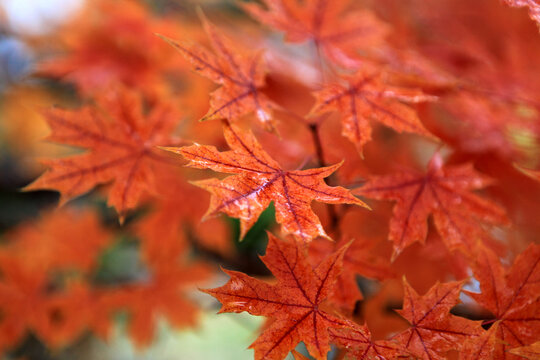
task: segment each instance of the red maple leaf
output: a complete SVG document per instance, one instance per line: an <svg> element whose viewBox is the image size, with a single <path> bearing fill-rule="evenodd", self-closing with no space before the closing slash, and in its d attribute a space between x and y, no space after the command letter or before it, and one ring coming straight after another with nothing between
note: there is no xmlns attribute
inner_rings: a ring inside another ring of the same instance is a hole
<svg viewBox="0 0 540 360"><path fill-rule="evenodd" d="M431 360L446 359L445 352L455 349L460 349L464 341L469 338L478 336L481 330L480 323L450 314L450 309L458 303L463 282L437 283L424 296L419 296L409 284L404 279L404 304L402 310L398 310L399 314L409 321L411 327L397 336L393 340L400 342L404 347L420 359Z"/></svg>
<svg viewBox="0 0 540 360"><path fill-rule="evenodd" d="M111 239L109 232L105 231L94 214L88 211L78 213L72 210L63 210L47 214L37 221L19 225L15 230L6 235L7 244L0 249L0 349L14 346L22 340L27 331L33 331L51 347L65 346L73 342L87 329L102 335L107 334L110 323L105 309L102 305L100 296L84 283L83 279L95 270L100 255ZM63 274L69 274L64 279Z"/></svg>
<svg viewBox="0 0 540 360"><path fill-rule="evenodd" d="M372 129L369 123L369 119L374 119L399 132L405 131L433 137L423 126L414 109L404 103L416 103L430 100L434 98L423 94L420 90L403 88L388 85L384 83L384 75L380 70L371 68L363 68L354 75L347 78L347 84L337 83L331 84L314 94L317 100L311 113L317 115L332 111L339 112L342 117L342 135L348 138L357 148L360 154L365 143L370 142Z"/></svg>
<svg viewBox="0 0 540 360"><path fill-rule="evenodd" d="M191 326L196 323L198 311L197 305L188 299L186 294L200 286L208 277L209 272L206 267L196 263L191 265L177 261L176 266L172 267L169 261L176 255L174 252L162 268L154 268L147 281L126 286L108 294L108 301L116 310L126 311L130 316L130 320L128 330L131 337L138 346L147 345L153 340L158 319L163 316L172 326L179 327Z"/></svg>
<svg viewBox="0 0 540 360"><path fill-rule="evenodd" d="M206 216L214 215L222 211L230 216L241 218L241 237L243 237L265 208L274 200L276 211L276 218L286 234L292 234L303 241L307 242L318 236L328 237L315 213L310 209L310 203L314 200L334 204L353 204L366 206L345 188L328 186L323 179L338 169L341 164L316 169L287 171L282 169L279 164L266 153L251 132L244 132L225 121L224 126L224 134L231 151L220 152L213 146L195 145L187 147L165 149L180 154L190 161L188 165L197 168L204 169L208 168L215 171L236 174L222 180L212 179L193 182L212 194L210 206Z"/></svg>
<svg viewBox="0 0 540 360"><path fill-rule="evenodd" d="M376 243L372 241L373 239L360 238L353 241L344 255L343 264L344 271L339 276L334 289L330 297L331 301L342 309L352 313L356 302L364 298L358 287L356 276L358 275L379 280L390 278L395 276L389 265L389 261L370 252ZM310 257L314 264L324 260L325 257L348 242L344 240L337 242L330 242L319 239L311 243L309 251Z"/></svg>
<svg viewBox="0 0 540 360"><path fill-rule="evenodd" d="M74 19L70 25L60 33L57 41L67 47L68 53L59 56L40 64L38 70L40 74L64 78L73 83L85 94L95 93L117 82L136 88L155 99L166 91L163 79L163 72L182 69L175 57L175 52L154 35L155 32L177 33L188 29L178 26L174 21L162 19L153 16L148 8L135 1L124 0L111 2L102 0L97 0L89 3L86 9Z"/></svg>
<svg viewBox="0 0 540 360"><path fill-rule="evenodd" d="M122 220L126 212L137 205L142 194L155 192L153 181L163 170L167 160L155 147L159 145L171 145L179 142L171 134L178 120L178 113L168 104L159 101L145 114L143 110L144 105L138 95L123 88L119 88L119 92L106 92L95 98L96 106L88 106L75 111L55 109L46 110L45 115L52 132L48 139L54 142L87 149L86 153L65 158L43 161L49 168L44 174L26 188L26 190L53 189L61 192L61 203L83 194L98 185L113 182L108 197L108 204L116 208Z"/></svg>
<svg viewBox="0 0 540 360"><path fill-rule="evenodd" d="M493 251L484 247L479 251L473 269L475 278L480 282L481 293L467 292L475 301L494 315L494 320L488 320L485 324L494 322L498 329L490 334L497 339L491 353L482 358L488 359L492 358L501 359L518 359L518 356L508 354L508 350L514 347L520 347L531 344L540 337L540 245L531 244L524 252L517 257L510 268L504 268Z"/></svg>
<svg viewBox="0 0 540 360"><path fill-rule="evenodd" d="M202 120L223 118L233 121L243 115L254 112L261 123L269 130L274 130L274 124L271 110L277 106L260 91L265 82L265 69L261 52L250 52L240 48L232 41L223 36L220 31L201 15L204 28L210 41L213 52L197 44L177 41L160 36L180 52L193 66L196 71L222 86L211 93L210 108Z"/></svg>
<svg viewBox="0 0 540 360"><path fill-rule="evenodd" d="M354 328L342 329L330 329L332 341L338 345L347 349L347 355L350 355L352 359L367 360L388 360L397 358L399 356L407 356L407 353L400 344L389 341L374 341L368 328L366 325L358 325Z"/></svg>
<svg viewBox="0 0 540 360"><path fill-rule="evenodd" d="M404 248L417 241L424 243L427 235L427 218L432 213L437 229L448 249L459 249L470 254L474 251L476 240L484 236L479 222L490 223L494 224L507 222L504 210L493 202L485 199L471 192L471 190L482 188L490 184L491 180L475 171L471 164L452 166L443 166L441 155L437 152L429 163L427 173L423 174L413 170L400 172L392 175L375 177L355 192L373 199L387 199L397 201L391 221L389 238L394 244L394 259Z"/></svg>
<svg viewBox="0 0 540 360"><path fill-rule="evenodd" d="M293 42L303 42L309 40L314 42L318 51L323 51L331 60L340 65L349 66L358 66L358 50L381 44L389 31L388 26L380 20L372 13L366 10L351 9L351 0L334 0L330 1L324 0L305 1L293 0L264 0L267 10L256 4L247 4L243 7L253 16L261 22L286 33L286 40Z"/></svg>
<svg viewBox="0 0 540 360"><path fill-rule="evenodd" d="M279 281L274 285L252 278L240 272L226 271L231 278L224 286L204 291L219 299L222 304L221 312L241 312L246 311L253 315L264 316L274 319L271 324L250 347L255 350L255 359L283 359L301 340L307 346L309 353L317 359L325 359L330 347L329 328L345 328L354 326L354 323L336 316L323 309L323 302L328 296L341 269L342 261L346 246L333 254L315 268L313 268L297 243L281 241L269 234L269 243L263 261Z"/></svg>

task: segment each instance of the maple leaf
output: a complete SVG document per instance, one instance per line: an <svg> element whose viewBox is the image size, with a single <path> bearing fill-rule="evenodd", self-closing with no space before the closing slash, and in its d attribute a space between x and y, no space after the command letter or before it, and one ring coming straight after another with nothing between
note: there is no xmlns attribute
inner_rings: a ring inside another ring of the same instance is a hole
<svg viewBox="0 0 540 360"><path fill-rule="evenodd" d="M497 342L497 338L493 334L498 331L498 324L494 324L486 331L485 331L478 336L466 339L460 352L459 360L484 360L493 359L493 351L495 348Z"/></svg>
<svg viewBox="0 0 540 360"><path fill-rule="evenodd" d="M493 314L495 319L487 322L497 326L497 330L492 332L492 336L496 337L495 345L492 356L497 359L515 359L519 357L508 354L508 350L513 347L520 347L531 344L540 338L540 245L531 244L525 251L516 258L513 264L509 269L505 269L501 264L496 254L491 250L485 247L481 247L473 267L474 276L480 283L481 293L467 292L476 302Z"/></svg>
<svg viewBox="0 0 540 360"><path fill-rule="evenodd" d="M162 268L155 268L148 282L129 285L110 293L108 301L113 304L116 309L126 311L130 314L130 320L128 330L131 337L139 347L150 343L154 336L158 319L163 316L172 326L180 328L194 325L197 319L198 307L195 303L189 300L186 295L208 278L209 274L208 268L199 264L178 263L174 268L170 267L170 263L166 263Z"/></svg>
<svg viewBox="0 0 540 360"><path fill-rule="evenodd" d="M451 309L459 302L459 295L464 282L436 283L424 296L419 296L404 278L404 302L403 309L396 311L410 323L411 327L392 339L401 342L403 346L420 359L434 360L445 359L444 353L453 349L460 349L466 338L479 336L481 330L480 323L449 314Z"/></svg>
<svg viewBox="0 0 540 360"><path fill-rule="evenodd" d="M197 44L177 41L158 35L180 52L193 66L196 71L221 86L211 94L210 109L202 120L223 118L233 121L243 115L253 112L266 129L274 131L274 124L271 112L277 106L259 90L265 83L265 69L261 52L247 52L222 35L205 17L201 16L203 25L211 44L213 52Z"/></svg>
<svg viewBox="0 0 540 360"><path fill-rule="evenodd" d="M38 72L43 75L64 78L73 83L85 94L97 93L113 83L120 82L127 86L136 88L155 99L167 91L162 73L182 70L173 50L154 36L154 32L178 33L189 31L184 27L179 27L175 21L156 18L149 9L136 1L122 0L112 2L105 0L97 0L89 3L86 9L74 19L68 27L60 32L58 41L68 49L67 53L46 61L38 66Z"/></svg>
<svg viewBox="0 0 540 360"><path fill-rule="evenodd" d="M26 332L31 331L37 334L39 338L54 348L73 343L86 329L102 335L107 334L110 323L100 298L89 289L86 284L79 281L73 281L66 285L65 289L59 290L52 289L49 280L50 271L62 268L42 270L38 265L26 262L26 253L16 253L3 249L0 253L0 269L2 276L0 283L0 344L0 350L17 344L23 339Z"/></svg>
<svg viewBox="0 0 540 360"><path fill-rule="evenodd" d="M48 139L54 142L88 149L86 153L65 158L42 161L49 168L44 174L25 188L26 190L53 189L61 192L61 204L90 190L97 185L112 182L107 204L116 208L122 221L127 211L137 205L142 194L155 191L153 184L155 177L162 172L167 161L155 146L179 143L171 134L178 120L178 113L168 104L160 101L152 107L147 115L143 113L143 103L137 94L120 87L118 92L107 92L95 98L96 106L89 106L76 110L50 109L44 113L52 132Z"/></svg>
<svg viewBox="0 0 540 360"><path fill-rule="evenodd" d="M255 359L283 359L300 341L304 342L310 354L317 359L323 359L330 349L328 328L346 328L355 324L323 310L323 302L328 296L341 269L342 261L346 246L329 256L318 267L313 268L297 243L282 241L269 234L269 241L266 253L261 259L279 281L274 286L239 272L224 270L231 278L224 286L204 291L217 298L222 304L221 312L241 312L246 311L253 315L269 317L274 320L250 347L255 350Z"/></svg>
<svg viewBox="0 0 540 360"><path fill-rule="evenodd" d="M369 330L366 325L358 325L353 328L343 329L330 329L331 338L333 342L342 347L348 349L347 355L352 359L369 360L388 360L393 359L399 356L406 356L407 354L399 344L389 341L373 341Z"/></svg>
<svg viewBox="0 0 540 360"><path fill-rule="evenodd" d="M493 202L474 194L470 190L482 188L490 184L491 180L475 171L471 164L452 166L444 166L440 155L437 151L430 161L425 174L410 170L387 176L374 177L366 184L354 192L375 199L389 199L397 201L390 224L390 231L389 238L394 244L394 259L404 248L417 241L424 243L427 235L427 217L432 214L438 231L448 249L459 249L466 253L473 253L475 246L475 242L483 236L483 232L478 221L493 224L500 223L504 224L508 221L504 210Z"/></svg>
<svg viewBox="0 0 540 360"><path fill-rule="evenodd" d="M432 100L433 96L427 96L419 90L403 88L386 85L383 80L383 74L379 70L364 68L352 76L348 77L346 86L340 83L331 84L319 91L315 92L316 102L311 112L312 115L318 115L328 112L335 111L340 113L342 117L342 135L354 143L360 153L365 143L370 142L372 130L368 119L374 119L399 132L405 131L419 134L429 137L433 137L423 126L414 109L404 103L415 103Z"/></svg>
<svg viewBox="0 0 540 360"><path fill-rule="evenodd" d="M71 209L61 209L54 212L47 213L35 221L21 224L15 229L8 233L9 242L2 250L8 252L13 256L18 256L25 261L25 265L37 272L46 272L54 270L77 270L86 273L90 272L96 265L98 257L112 239L112 234L105 230L94 213L88 210L78 211Z"/></svg>
<svg viewBox="0 0 540 360"><path fill-rule="evenodd" d="M319 219L311 209L309 204L314 200L334 204L349 204L367 206L355 197L346 188L329 186L322 180L339 168L340 164L315 169L286 171L264 151L251 132L243 133L234 125L224 122L223 129L225 138L232 151L220 152L214 147L196 144L191 146L178 148L166 148L164 149L180 154L189 161L188 166L203 169L209 168L215 171L236 174L222 180L212 179L193 182L194 184L212 193L210 207L206 216L214 215L222 211L230 216L241 218L241 239L272 200L275 202L277 222L281 224L284 232L293 235L306 242L318 236L327 237Z"/></svg>
<svg viewBox="0 0 540 360"><path fill-rule="evenodd" d="M375 244L371 239L358 238L353 241L344 255L343 264L344 271L339 276L330 298L333 302L341 308L351 313L354 309L356 302L364 298L358 287L356 276L361 275L370 278L381 280L394 277L395 275L390 268L387 260L372 253L371 251ZM323 260L326 255L346 244L348 242L343 239L338 242L330 242L319 239L311 243L309 250L310 257L315 264Z"/></svg>
<svg viewBox="0 0 540 360"><path fill-rule="evenodd" d="M309 40L313 41L319 51L323 51L330 59L339 65L350 66L358 65L358 50L381 44L389 31L389 27L369 11L355 9L350 11L351 0L335 0L331 1L323 0L308 1L290 0L264 0L267 10L256 4L243 4L244 9L261 22L286 33L286 40L293 42L303 42Z"/></svg>

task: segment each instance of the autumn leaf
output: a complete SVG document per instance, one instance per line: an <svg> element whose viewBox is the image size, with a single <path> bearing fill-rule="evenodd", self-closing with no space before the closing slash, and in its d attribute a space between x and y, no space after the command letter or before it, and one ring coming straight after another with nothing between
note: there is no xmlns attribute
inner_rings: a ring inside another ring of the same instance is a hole
<svg viewBox="0 0 540 360"><path fill-rule="evenodd" d="M352 9L352 0L335 0L331 1L321 0L310 1L288 0L263 0L267 10L256 4L244 4L244 9L261 22L286 33L286 40L292 42L303 42L308 40L313 41L317 48L337 64L350 67L359 65L358 56L359 50L374 46L381 45L389 31L388 26L376 17L372 12L365 10Z"/></svg>
<svg viewBox="0 0 540 360"><path fill-rule="evenodd" d="M87 273L94 269L97 264L98 255L112 242L112 234L104 228L95 214L89 210L79 211L72 209L61 209L57 211L45 213L38 219L20 225L7 234L8 242L0 251L17 257L24 261L26 267L37 272L46 272L64 270L75 270Z"/></svg>
<svg viewBox="0 0 540 360"><path fill-rule="evenodd" d="M180 154L189 161L189 166L202 169L210 168L215 171L236 174L222 180L211 179L194 182L194 184L212 193L210 207L206 216L211 216L223 211L230 216L241 218L241 239L255 222L263 210L274 200L276 209L276 219L286 234L292 234L302 241L307 242L318 236L327 237L318 218L309 206L313 200L334 204L353 204L365 206L362 202L353 196L348 190L341 187L330 187L322 180L338 169L341 164L316 169L288 171L281 169L280 165L265 152L251 132L245 133L235 126L225 122L223 127L225 138L232 151L220 152L214 147L196 144L188 147L164 149Z"/></svg>
<svg viewBox="0 0 540 360"><path fill-rule="evenodd" d="M186 33L187 27L177 25L176 21L155 17L149 8L136 1L124 0L115 1L97 0L91 3L64 29L55 40L66 48L66 53L45 61L38 66L38 74L53 77L59 77L73 83L85 94L96 93L117 82L139 90L153 98L157 98L167 92L163 74L167 72L184 70L176 59L175 52L154 35L155 32L170 33Z"/></svg>
<svg viewBox="0 0 540 360"><path fill-rule="evenodd" d="M404 278L404 304L402 310L398 310L399 314L409 321L411 327L392 339L400 342L403 346L420 359L433 360L446 359L445 352L454 349L460 349L464 341L469 338L479 336L481 328L479 323L450 314L450 309L458 303L463 282L437 283L424 296L419 296Z"/></svg>
<svg viewBox="0 0 540 360"><path fill-rule="evenodd" d="M272 285L236 271L225 271L231 278L224 286L204 291L217 298L222 304L221 312L241 312L246 311L253 315L269 317L274 320L250 347L255 350L255 359L282 359L302 340L311 355L318 359L325 359L330 347L329 328L347 328L355 324L329 312L324 307L323 302L328 296L340 271L346 246L331 255L315 268L311 266L298 243L282 241L269 234L269 241L265 256L261 259L275 276L278 282Z"/></svg>
<svg viewBox="0 0 540 360"><path fill-rule="evenodd" d="M345 329L330 329L332 341L339 346L347 349L348 358L362 360L388 360L397 358L399 356L408 356L407 352L397 343L390 341L374 341L368 328L366 325L357 325L356 327Z"/></svg>
<svg viewBox="0 0 540 360"><path fill-rule="evenodd" d="M498 324L494 324L486 331L485 331L478 336L466 339L460 352L460 360L489 360L493 359L493 352L495 348L498 341L495 334L498 330Z"/></svg>
<svg viewBox="0 0 540 360"><path fill-rule="evenodd" d="M108 198L108 204L116 208L122 220L128 210L138 205L141 195L150 192L155 192L154 179L162 172L168 161L155 147L159 145L177 144L178 140L170 135L178 120L178 114L172 106L164 102L156 103L147 114L143 110L144 105L137 94L120 87L118 92L106 92L95 98L96 106L89 106L76 110L50 109L44 113L52 132L48 140L58 143L88 149L84 154L58 159L48 159L43 162L49 169L40 177L24 190L53 189L61 192L61 204L83 194L100 184L112 183Z"/></svg>
<svg viewBox="0 0 540 360"><path fill-rule="evenodd" d="M343 271L339 276L333 291L330 296L330 300L342 309L352 314L356 302L364 298L358 287L357 280L357 275L380 280L391 278L395 276L389 265L389 261L372 253L371 251L375 244L371 239L358 238L353 240L345 254L343 260ZM329 254L345 245L347 242L344 238L338 242L329 242L322 239L317 239L310 244L309 253L313 263L316 264L324 259Z"/></svg>
<svg viewBox="0 0 540 360"><path fill-rule="evenodd" d="M433 137L423 126L414 109L404 103L416 103L435 99L431 96L427 96L419 90L402 88L384 84L384 75L377 69L364 68L353 75L347 78L347 84L335 83L329 85L319 91L315 92L316 102L311 112L312 116L334 111L338 112L342 118L342 135L348 138L357 148L361 154L364 145L371 140L372 129L369 123L369 119L374 119L399 132L411 132L429 137Z"/></svg>
<svg viewBox="0 0 540 360"><path fill-rule="evenodd" d="M198 306L186 296L209 277L209 269L200 264L190 264L179 262L176 267L169 267L170 263L166 263L164 267L158 269L154 267L149 280L144 282L131 284L112 292L108 296L108 301L118 310L126 311L130 316L128 332L138 347L150 344L154 337L157 325L157 320L161 317L165 318L170 325L178 328L195 325L197 318Z"/></svg>
<svg viewBox="0 0 540 360"><path fill-rule="evenodd" d="M475 278L480 282L481 293L467 292L477 303L494 315L494 319L486 322L497 326L497 330L491 333L496 339L492 357L498 359L518 359L518 357L509 354L508 350L514 347L520 347L531 344L540 337L540 246L532 244L515 259L513 265L508 269L502 266L496 254L488 248L482 247L478 254L473 269Z"/></svg>
<svg viewBox="0 0 540 360"><path fill-rule="evenodd" d="M249 52L240 48L232 41L223 36L220 31L201 15L203 25L211 44L213 52L197 44L177 41L158 35L180 52L192 65L197 72L222 86L211 93L210 108L202 120L217 119L226 119L233 121L246 114L254 112L261 124L268 130L274 130L274 122L271 110L277 106L259 90L265 83L265 69L261 52Z"/></svg>
<svg viewBox="0 0 540 360"><path fill-rule="evenodd" d="M85 281L97 267L99 256L112 239L111 234L102 227L95 214L87 210L78 212L71 209L62 210L46 214L36 221L22 224L5 235L6 242L0 248L0 349L14 346L22 340L28 331L36 333L40 339L55 348L71 344L87 329L101 335L107 334L110 323L106 309L101 300L100 293L93 290Z"/></svg>
<svg viewBox="0 0 540 360"><path fill-rule="evenodd" d="M508 221L503 209L491 201L485 199L471 192L471 190L482 188L490 184L491 180L475 171L471 164L452 166L444 166L440 154L436 153L429 163L427 172L423 174L412 170L400 172L392 175L375 177L355 192L370 198L394 200L398 202L394 207L393 216L390 222L390 231L389 238L394 244L394 259L405 248L416 241L424 243L427 235L427 220L430 214L433 215L436 227L448 249L460 249L465 253L472 254L475 249L475 242L484 236L480 223L504 224Z"/></svg>

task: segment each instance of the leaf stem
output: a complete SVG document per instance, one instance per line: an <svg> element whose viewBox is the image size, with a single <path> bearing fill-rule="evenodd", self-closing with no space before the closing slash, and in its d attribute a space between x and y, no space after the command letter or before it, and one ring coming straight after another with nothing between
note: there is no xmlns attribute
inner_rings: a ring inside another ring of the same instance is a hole
<svg viewBox="0 0 540 360"><path fill-rule="evenodd" d="M322 167L327 166L325 160L324 152L321 139L319 132L320 123L311 123L308 125L311 134L319 166ZM330 220L330 232L335 232L338 240L341 236L339 228L340 218L337 213L335 207L330 204L327 204L327 207ZM331 180L333 176L332 174L330 177L325 180L328 185L331 185Z"/></svg>

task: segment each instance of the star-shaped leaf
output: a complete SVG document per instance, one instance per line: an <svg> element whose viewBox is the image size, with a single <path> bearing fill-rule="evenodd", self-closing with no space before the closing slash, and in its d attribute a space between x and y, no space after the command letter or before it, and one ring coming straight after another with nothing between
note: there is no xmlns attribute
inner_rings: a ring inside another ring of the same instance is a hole
<svg viewBox="0 0 540 360"><path fill-rule="evenodd" d="M224 118L232 121L241 116L253 112L266 129L274 131L274 124L271 110L277 106L260 91L265 82L265 69L261 52L249 52L241 48L226 37L203 16L201 16L204 28L211 44L213 52L199 45L186 42L177 41L160 36L180 52L193 66L196 71L221 86L211 94L210 109L202 120Z"/></svg>
<svg viewBox="0 0 540 360"><path fill-rule="evenodd" d="M336 286L330 297L330 301L344 311L352 314L357 301L362 300L363 296L358 287L357 280L357 275L380 280L394 277L395 275L390 268L389 260L377 255L373 254L372 250L375 244L374 239L362 238L354 239L344 256L343 265L344 270L338 278ZM346 238L336 242L330 242L323 239L318 239L310 244L310 258L315 264L323 260L326 256L347 243Z"/></svg>
<svg viewBox="0 0 540 360"><path fill-rule="evenodd" d="M383 74L377 69L365 68L347 79L347 84L337 83L331 84L316 93L316 103L312 111L313 116L333 111L339 112L342 119L342 134L355 144L361 154L364 145L371 140L372 129L369 120L374 119L399 132L411 132L426 136L433 137L423 126L414 109L403 103L416 103L430 100L434 98L426 95L419 90L409 89L386 85L383 80Z"/></svg>
<svg viewBox="0 0 540 360"><path fill-rule="evenodd" d="M340 329L330 329L332 341L338 345L347 349L348 359L367 360L387 360L394 359L401 355L405 356L407 355L403 348L397 343L389 341L374 341L368 328L366 325L358 325L354 328Z"/></svg>
<svg viewBox="0 0 540 360"><path fill-rule="evenodd" d="M26 188L26 190L53 189L61 192L61 203L88 192L99 184L113 182L109 193L108 204L116 208L122 219L126 211L136 206L142 193L154 191L153 180L167 162L155 147L159 145L173 145L179 141L170 135L178 121L178 114L170 105L159 102L150 108L148 114L144 113L141 98L133 92L119 87L119 92L106 92L95 98L96 106L89 106L76 110L50 109L44 113L52 132L48 140L58 143L88 149L85 153L64 158L43 161L49 168L44 174Z"/></svg>
<svg viewBox="0 0 540 360"><path fill-rule="evenodd" d="M352 0L335 0L331 1L323 0L304 1L294 0L264 0L267 10L263 9L259 4L247 4L243 7L253 16L260 21L278 30L286 32L286 40L293 42L313 41L318 49L324 52L328 57L339 65L348 66L357 65L358 51L367 47L381 44L389 31L388 26L380 20L372 13L365 10L351 9Z"/></svg>
<svg viewBox="0 0 540 360"><path fill-rule="evenodd" d="M404 248L417 241L424 243L427 235L427 221L429 214L433 215L437 229L446 245L450 249L460 249L471 254L475 248L475 242L483 236L482 228L479 222L490 223L494 224L507 222L504 210L493 202L485 199L471 192L471 190L483 188L491 183L490 179L476 172L470 164L454 166L443 166L441 155L437 152L431 160L425 174L413 170L401 172L387 176L374 177L365 185L355 192L373 199L387 199L397 201L390 224L390 231L389 238L394 244L394 259Z"/></svg>
<svg viewBox="0 0 540 360"><path fill-rule="evenodd" d="M404 279L404 301L403 310L398 310L399 314L409 321L412 326L393 339L399 341L403 346L420 359L432 360L447 359L444 355L446 351L459 349L467 338L479 336L481 328L479 323L449 314L451 309L459 302L459 296L463 282L437 283L425 295L419 296L411 286Z"/></svg>
<svg viewBox="0 0 540 360"><path fill-rule="evenodd" d="M531 344L540 337L540 245L531 244L525 251L516 258L512 266L508 269L502 266L497 255L490 249L482 247L478 254L473 270L475 278L480 282L481 294L469 292L468 293L475 301L494 315L497 328L492 334L497 339L492 357L498 359L518 359L518 357L507 353L513 347L520 347Z"/></svg>
<svg viewBox="0 0 540 360"><path fill-rule="evenodd" d="M253 315L269 317L274 320L251 346L255 351L255 359L283 359L300 341L304 342L310 354L317 359L326 359L326 355L330 349L330 328L348 328L355 324L324 309L323 301L327 298L341 269L342 261L346 246L337 251L315 268L312 267L298 243L281 241L270 234L266 255L261 258L265 264L276 277L277 283L272 285L236 271L225 271L231 278L224 286L204 291L219 299L222 304L221 312L241 312L246 311Z"/></svg>
<svg viewBox="0 0 540 360"><path fill-rule="evenodd" d="M341 164L315 169L286 171L266 153L251 132L245 133L235 126L224 122L224 134L231 151L219 152L215 147L196 144L188 147L165 149L178 153L190 161L189 166L203 169L208 168L215 171L236 174L222 180L212 179L194 182L194 184L203 188L212 194L208 216L223 212L230 216L239 218L241 222L241 237L243 237L265 208L274 200L277 222L281 224L284 232L290 234L305 242L309 241L318 236L327 237L318 218L309 205L313 200L333 204L353 204L367 206L344 188L328 186L323 179L338 169Z"/></svg>

